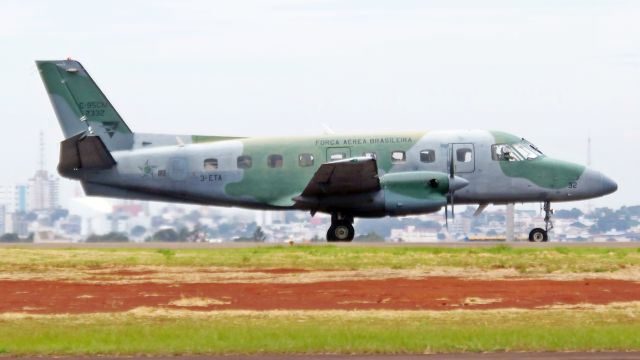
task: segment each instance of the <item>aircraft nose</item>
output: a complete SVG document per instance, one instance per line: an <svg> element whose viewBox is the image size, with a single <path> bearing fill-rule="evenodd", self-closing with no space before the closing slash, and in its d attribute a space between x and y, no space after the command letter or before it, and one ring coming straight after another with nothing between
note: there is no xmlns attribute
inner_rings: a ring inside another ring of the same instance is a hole
<svg viewBox="0 0 640 360"><path fill-rule="evenodd" d="M601 179L603 195L610 194L616 191L617 191L618 187L617 183L615 181L603 174L601 174Z"/></svg>
<svg viewBox="0 0 640 360"><path fill-rule="evenodd" d="M616 191L618 187L617 183L602 173L598 171L591 169L587 169L583 176L582 189L587 198L603 196L612 193Z"/></svg>

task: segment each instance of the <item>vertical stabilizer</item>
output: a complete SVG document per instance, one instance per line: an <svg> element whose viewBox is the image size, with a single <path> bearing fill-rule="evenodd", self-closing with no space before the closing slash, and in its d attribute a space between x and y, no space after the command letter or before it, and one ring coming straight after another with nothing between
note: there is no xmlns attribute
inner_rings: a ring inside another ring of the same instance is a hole
<svg viewBox="0 0 640 360"><path fill-rule="evenodd" d="M55 61L35 61L66 139L81 133L92 133L100 137L105 146L111 151L115 150L130 149L133 143L133 133L126 124L97 85L78 61L70 60L59 60Z"/></svg>

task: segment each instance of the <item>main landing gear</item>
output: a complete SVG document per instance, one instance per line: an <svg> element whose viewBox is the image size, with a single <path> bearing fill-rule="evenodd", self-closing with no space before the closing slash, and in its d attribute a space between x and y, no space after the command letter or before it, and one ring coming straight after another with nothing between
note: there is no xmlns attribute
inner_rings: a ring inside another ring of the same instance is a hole
<svg viewBox="0 0 640 360"><path fill-rule="evenodd" d="M331 214L331 225L327 232L327 242L347 242L352 241L355 235L355 231L353 225L353 218L354 217L338 213Z"/></svg>
<svg viewBox="0 0 640 360"><path fill-rule="evenodd" d="M545 219L544 217L545 225L545 229L540 228L536 228L531 231L529 235L529 241L534 242L548 242L548 232L553 229L553 224L551 220L551 215L554 213L550 206L550 201L545 201L543 209L545 212Z"/></svg>

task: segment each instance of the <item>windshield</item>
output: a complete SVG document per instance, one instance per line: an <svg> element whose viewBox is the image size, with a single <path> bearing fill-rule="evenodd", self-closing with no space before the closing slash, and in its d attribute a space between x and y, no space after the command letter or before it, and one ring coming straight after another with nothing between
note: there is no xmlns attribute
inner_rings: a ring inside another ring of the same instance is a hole
<svg viewBox="0 0 640 360"><path fill-rule="evenodd" d="M535 152L538 156L542 156L544 155L540 149L536 146L530 142L523 138L521 144L525 145L526 146Z"/></svg>
<svg viewBox="0 0 640 360"><path fill-rule="evenodd" d="M496 161L516 161L531 160L543 156L542 152L533 145L525 140L520 143L512 144L498 144L492 145L492 159Z"/></svg>

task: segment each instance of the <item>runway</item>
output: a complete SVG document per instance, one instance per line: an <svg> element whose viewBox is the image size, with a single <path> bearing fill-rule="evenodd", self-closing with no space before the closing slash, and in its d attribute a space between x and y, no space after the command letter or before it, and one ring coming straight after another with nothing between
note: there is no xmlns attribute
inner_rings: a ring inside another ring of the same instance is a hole
<svg viewBox="0 0 640 360"><path fill-rule="evenodd" d="M311 242L279 243L267 242L263 243L243 242L204 243L184 242L154 242L136 243L132 242L112 243L11 243L0 243L0 248L78 249L108 249L112 248L125 249L203 249L246 248L278 246L316 246L361 247L419 247L473 248L492 247L502 245L517 248L547 248L566 247L571 248L590 247L613 248L640 248L640 241L634 242L557 242L535 243L526 241L508 242L467 241L467 242L410 243L406 242L359 242L343 243Z"/></svg>
<svg viewBox="0 0 640 360"><path fill-rule="evenodd" d="M612 352L570 353L521 353L507 352L505 353L493 353L477 354L473 353L453 354L404 355L232 355L210 356L150 356L128 357L96 356L66 357L48 357L44 356L30 357L18 357L14 359L27 360L455 360L462 359L501 360L514 359L525 360L625 360L640 359L640 352Z"/></svg>

